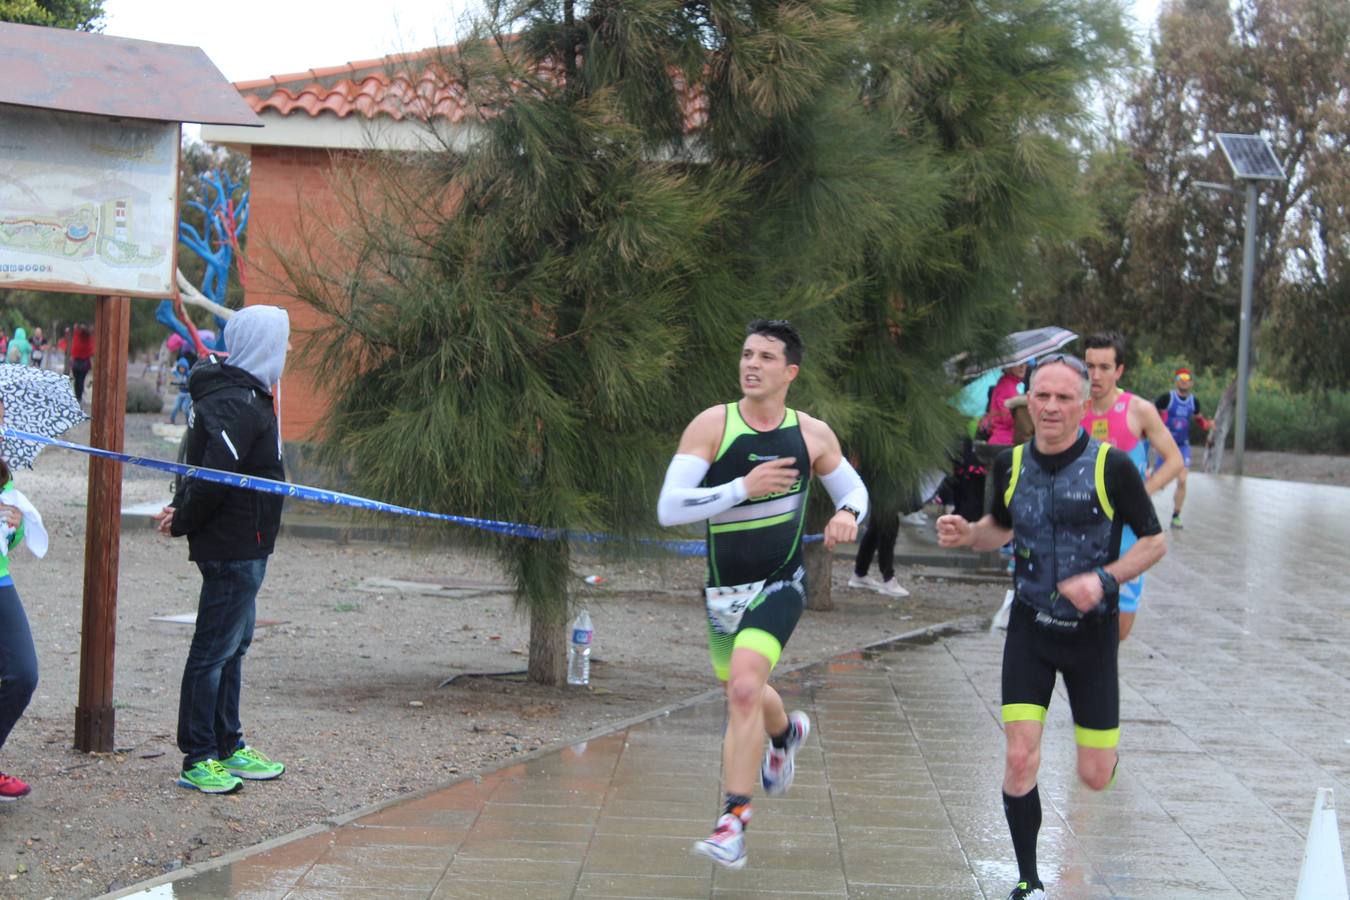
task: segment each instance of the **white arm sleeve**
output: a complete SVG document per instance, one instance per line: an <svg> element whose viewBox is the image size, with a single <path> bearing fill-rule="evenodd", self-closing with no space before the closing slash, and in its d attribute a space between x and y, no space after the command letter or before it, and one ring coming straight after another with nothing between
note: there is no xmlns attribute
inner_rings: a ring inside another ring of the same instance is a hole
<svg viewBox="0 0 1350 900"><path fill-rule="evenodd" d="M747 495L743 477L716 487L698 487L710 467L710 463L696 455L677 454L673 458L668 469L658 503L658 519L661 525L668 526L691 523L705 520L732 507L746 499Z"/></svg>
<svg viewBox="0 0 1350 900"><path fill-rule="evenodd" d="M837 510L846 505L859 510L858 522L867 516L869 505L868 491L860 477L847 459L843 458L838 466L829 473L819 477L826 488Z"/></svg>

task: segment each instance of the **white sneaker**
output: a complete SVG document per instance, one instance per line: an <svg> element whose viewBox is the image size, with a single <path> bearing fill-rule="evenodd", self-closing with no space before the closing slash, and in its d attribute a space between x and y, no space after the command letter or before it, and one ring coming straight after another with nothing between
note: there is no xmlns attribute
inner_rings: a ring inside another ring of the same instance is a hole
<svg viewBox="0 0 1350 900"><path fill-rule="evenodd" d="M747 857L743 823L737 816L727 813L719 818L716 828L710 837L696 843L693 847L693 854L706 857L728 868L739 869L745 867Z"/></svg>
<svg viewBox="0 0 1350 900"><path fill-rule="evenodd" d="M854 574L849 577L847 585L850 588L855 588L877 590L880 585L880 581L871 575L861 576Z"/></svg>
<svg viewBox="0 0 1350 900"><path fill-rule="evenodd" d="M1004 600L1000 608L995 614L991 623L991 629L1001 629L1006 630L1008 627L1011 609L1014 598L1014 590L1007 590Z"/></svg>
<svg viewBox="0 0 1350 900"><path fill-rule="evenodd" d="M875 590L884 595L900 598L906 597L910 595L909 591L899 584L895 577L891 578L875 586Z"/></svg>
<svg viewBox="0 0 1350 900"><path fill-rule="evenodd" d="M769 744L761 768L761 781L766 794L770 796L778 796L784 794L793 783L795 772L795 755L810 733L811 724L806 712L795 711L789 714L790 732L784 749L780 750Z"/></svg>

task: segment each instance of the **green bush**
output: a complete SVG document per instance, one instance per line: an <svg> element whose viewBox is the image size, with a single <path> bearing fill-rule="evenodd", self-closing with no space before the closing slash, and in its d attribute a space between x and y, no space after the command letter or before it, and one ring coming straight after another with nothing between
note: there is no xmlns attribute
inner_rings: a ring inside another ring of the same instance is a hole
<svg viewBox="0 0 1350 900"><path fill-rule="evenodd" d="M164 401L162 397L152 384L140 381L129 381L127 385L126 404L126 412L131 413L159 413L163 411Z"/></svg>
<svg viewBox="0 0 1350 900"><path fill-rule="evenodd" d="M1293 393L1284 388L1253 383L1248 396L1247 446L1251 449L1292 451L1327 454L1350 454L1350 391L1330 391L1323 393Z"/></svg>
<svg viewBox="0 0 1350 900"><path fill-rule="evenodd" d="M1246 443L1247 449L1330 454L1350 454L1350 391L1294 392L1269 376L1254 372L1249 383ZM1172 356L1156 360L1143 353L1126 372L1122 379L1122 386L1150 400L1171 389L1175 370L1188 364L1183 358ZM1194 393L1206 418L1213 418L1223 392L1234 375L1232 370L1192 369L1195 380ZM1204 445L1205 433L1194 426L1191 437L1192 446ZM1230 429L1228 442L1231 447L1234 431Z"/></svg>

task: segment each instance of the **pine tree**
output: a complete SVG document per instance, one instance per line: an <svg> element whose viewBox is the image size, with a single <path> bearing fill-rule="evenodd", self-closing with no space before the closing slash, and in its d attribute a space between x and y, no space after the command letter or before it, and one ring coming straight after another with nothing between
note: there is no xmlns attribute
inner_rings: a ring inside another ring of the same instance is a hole
<svg viewBox="0 0 1350 900"><path fill-rule="evenodd" d="M480 114L480 138L466 148L362 160L347 207L356 227L334 237L350 254L351 267L334 279L331 267L294 259L287 269L299 295L332 318L317 360L337 387L327 444L364 490L426 508L569 531L630 534L651 516L643 489L665 461L670 378L683 342L678 309L690 285L716 255L725 199L742 189L736 173L708 177L679 162L686 106L671 75L698 58L698 31L663 3L616 3L577 18L572 6L541 3L501 9L440 63ZM548 685L561 680L571 583L568 541L506 537L494 541L530 621L529 678Z"/></svg>
<svg viewBox="0 0 1350 900"><path fill-rule="evenodd" d="M956 427L943 360L959 351L991 347L1012 320L1018 273L1036 236L1074 229L1077 212L1054 194L1074 170L1066 142L1083 88L1113 57L1113 40L1074 18L1093 3L1055 7L1000 0L996 23L972 3L612 2L490 4L485 21L442 65L480 114L473 144L360 161L347 207L356 227L338 236L347 258L292 259L288 273L299 295L332 317L319 361L337 397L327 443L363 490L415 506L568 530L631 536L653 527L656 490L680 430L698 410L736 397L736 354L751 318L789 318L805 334L807 360L788 402L830 422L863 464L883 512L911 490L921 469L942 466ZM530 675L535 681L558 682L571 579L568 541L494 538L531 620Z"/></svg>

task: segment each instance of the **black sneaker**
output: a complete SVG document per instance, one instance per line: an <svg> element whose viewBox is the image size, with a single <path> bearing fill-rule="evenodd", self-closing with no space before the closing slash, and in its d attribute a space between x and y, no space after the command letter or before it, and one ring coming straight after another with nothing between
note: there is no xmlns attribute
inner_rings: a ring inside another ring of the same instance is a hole
<svg viewBox="0 0 1350 900"><path fill-rule="evenodd" d="M1034 886L1024 881L1019 883L1008 895L1008 900L1045 900L1046 896L1043 886L1038 880Z"/></svg>

